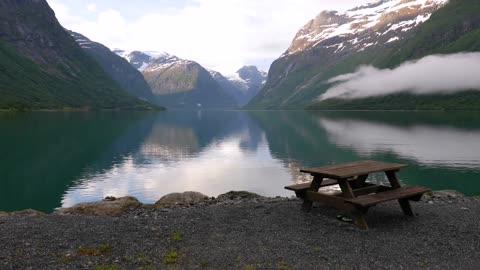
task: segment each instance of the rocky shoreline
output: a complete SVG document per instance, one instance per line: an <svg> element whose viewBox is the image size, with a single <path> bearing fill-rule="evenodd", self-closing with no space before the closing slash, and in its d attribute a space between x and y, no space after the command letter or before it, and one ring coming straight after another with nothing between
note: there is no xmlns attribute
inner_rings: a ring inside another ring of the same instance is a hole
<svg viewBox="0 0 480 270"><path fill-rule="evenodd" d="M422 201L413 205L416 217L405 217L396 203L387 203L372 208L367 217L371 230L361 231L351 224L337 219L338 210L317 206L308 214L300 211L300 200L293 198L268 198L247 192L231 192L212 198L196 192L167 194L154 204L143 204L133 197L114 198L110 196L99 202L81 204L49 214L28 210L12 213L0 213L0 269L333 269L369 269L376 268L399 269L450 269L454 268L477 269L480 264L480 200L452 191L439 191L426 195Z"/></svg>

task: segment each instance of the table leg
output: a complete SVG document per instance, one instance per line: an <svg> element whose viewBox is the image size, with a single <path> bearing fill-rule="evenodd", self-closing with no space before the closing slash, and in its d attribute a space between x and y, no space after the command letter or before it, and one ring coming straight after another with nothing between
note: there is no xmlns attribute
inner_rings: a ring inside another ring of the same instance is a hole
<svg viewBox="0 0 480 270"><path fill-rule="evenodd" d="M318 192L319 189L323 180L323 178L318 176L314 176L311 185L309 189L309 191ZM310 212L313 204L313 202L305 198L304 199L302 206L302 210L306 212Z"/></svg>
<svg viewBox="0 0 480 270"><path fill-rule="evenodd" d="M353 211L351 213L353 217L355 224L360 228L366 230L368 230L368 226L365 219L365 215L368 209L369 208L359 208L361 207L357 208ZM339 181L339 185L345 198L354 198L355 196L350 185L347 181Z"/></svg>
<svg viewBox="0 0 480 270"><path fill-rule="evenodd" d="M366 181L368 177L368 174L364 174L366 175L359 175L356 180L350 181L349 182L352 189L355 189L360 188L364 186Z"/></svg>
<svg viewBox="0 0 480 270"><path fill-rule="evenodd" d="M360 228L366 230L368 230L368 226L365 219L365 214L367 213L368 209L369 208L357 208L356 210L352 211L353 219L356 225Z"/></svg>
<svg viewBox="0 0 480 270"><path fill-rule="evenodd" d="M385 173L393 189L399 188L401 187L400 183L398 177L397 179L396 171L386 171ZM398 201L401 208L404 214L405 215L410 216L414 216L414 214L409 201L408 199L399 199Z"/></svg>

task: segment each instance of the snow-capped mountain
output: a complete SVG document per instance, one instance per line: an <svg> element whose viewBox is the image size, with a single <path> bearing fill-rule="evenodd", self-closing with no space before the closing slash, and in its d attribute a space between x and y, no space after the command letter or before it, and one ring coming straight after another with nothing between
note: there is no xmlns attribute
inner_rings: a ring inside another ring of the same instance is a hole
<svg viewBox="0 0 480 270"><path fill-rule="evenodd" d="M216 71L210 70L209 71L212 76L224 89L228 93L233 96L241 107L248 103L258 92L265 83L266 82L267 72L261 71L255 66L248 65L241 68L235 74L224 76L220 73Z"/></svg>
<svg viewBox="0 0 480 270"><path fill-rule="evenodd" d="M435 23L435 27L424 27L432 18L434 13L458 5L471 6L470 0L456 0L451 3L447 0L380 0L380 1L351 9L345 12L329 11L323 11L315 18L311 20L297 32L289 48L276 60L271 65L266 84L246 107L255 109L274 108L304 108L310 104L328 88L326 81L334 76L352 72L361 65L384 63L386 67L417 57L425 55L429 43L428 39L438 39L438 43L446 43L457 39L468 31L473 31L479 19L465 18L466 27L461 25L462 15L437 20L447 22L452 20L451 31L430 36L428 32L434 29L442 29L441 22ZM420 45L415 39L418 31L424 32L424 40ZM402 44L406 43L412 44L407 48ZM454 21L459 25L453 25Z"/></svg>
<svg viewBox="0 0 480 270"><path fill-rule="evenodd" d="M217 108L236 108L237 104L232 96L225 91L212 77L208 71L199 64L190 60L182 59L178 57L167 53L147 52L136 51L128 52L118 49L113 51L125 59L134 67L141 71L145 79L150 86L157 102L158 103L173 109L193 109L204 108L208 109Z"/></svg>
<svg viewBox="0 0 480 270"><path fill-rule="evenodd" d="M153 51L125 51L120 49L116 49L112 51L124 58L133 66L141 72L150 64L158 58L165 57L169 57L171 56L167 53L161 53Z"/></svg>
<svg viewBox="0 0 480 270"><path fill-rule="evenodd" d="M386 44L404 38L404 34L409 30L416 27L429 19L433 12L442 7L449 1L447 0L384 0L375 3L355 8L342 13L335 11L323 11L314 19L308 22L296 35L291 45L284 55L286 56L307 50L311 48L318 47L328 48L335 53L340 53L349 49L362 50L373 45Z"/></svg>

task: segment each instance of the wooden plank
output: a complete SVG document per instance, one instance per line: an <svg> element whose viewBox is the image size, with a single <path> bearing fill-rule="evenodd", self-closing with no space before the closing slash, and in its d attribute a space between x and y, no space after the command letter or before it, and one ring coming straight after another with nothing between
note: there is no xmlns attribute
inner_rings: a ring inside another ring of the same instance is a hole
<svg viewBox="0 0 480 270"><path fill-rule="evenodd" d="M325 166L316 168L303 169L299 171L306 173L309 173L313 175L318 175L324 177L335 179L340 179L347 178L359 175L365 175L371 173L389 171L394 171L398 170L407 166L406 164L390 163L368 160L363 160L365 161L360 161L342 164Z"/></svg>
<svg viewBox="0 0 480 270"><path fill-rule="evenodd" d="M321 186L322 182L323 182L324 178L319 176L314 176L309 188L308 187L307 191L317 192ZM305 192L301 192L301 194L298 194L298 192L296 192L298 198L299 195L303 197L302 209L304 212L308 212L311 210L313 203L313 201L308 199L308 198L309 197L305 196Z"/></svg>
<svg viewBox="0 0 480 270"><path fill-rule="evenodd" d="M304 183L287 186L284 187L285 189L293 191L297 191L306 190L310 188L311 184L311 182L306 182L308 183ZM337 180L329 179L324 179L321 184L320 187L323 187L330 186L338 184Z"/></svg>
<svg viewBox="0 0 480 270"><path fill-rule="evenodd" d="M355 196L356 197L366 195L373 193L382 192L389 190L393 189L392 188L387 186L381 185L374 185L370 184L362 188L354 189L353 192Z"/></svg>
<svg viewBox="0 0 480 270"><path fill-rule="evenodd" d="M357 205L364 207L369 206L388 201L407 198L412 197L431 191L430 189L424 187L416 186L408 186L377 193L371 194L358 197L350 199L345 199L345 202Z"/></svg>
<svg viewBox="0 0 480 270"><path fill-rule="evenodd" d="M398 201L401 208L404 214L408 216L414 216L414 214L409 201L408 199L399 199ZM395 171L386 171L385 173L390 183L393 188L400 188L400 183L399 179L398 179Z"/></svg>
<svg viewBox="0 0 480 270"><path fill-rule="evenodd" d="M341 210L347 211L351 211L355 210L355 206L351 204L346 204L344 198L312 191L306 191L305 197L309 200L314 202L318 202L326 205L334 207Z"/></svg>

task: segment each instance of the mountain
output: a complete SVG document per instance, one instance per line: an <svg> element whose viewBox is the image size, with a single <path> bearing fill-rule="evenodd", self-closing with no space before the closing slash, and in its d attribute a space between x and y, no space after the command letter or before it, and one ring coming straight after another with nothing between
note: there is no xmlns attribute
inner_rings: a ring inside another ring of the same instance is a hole
<svg viewBox="0 0 480 270"><path fill-rule="evenodd" d="M137 97L147 100L153 100L153 95L149 86L145 80L142 74L127 61L100 43L94 42L79 33L67 30L81 47L86 52L96 60L106 72L130 94Z"/></svg>
<svg viewBox="0 0 480 270"><path fill-rule="evenodd" d="M237 104L241 107L247 104L259 91L264 84L267 76L266 72L259 71L257 67L253 66L245 66L240 69L232 76L225 77L220 73L216 71L210 70L209 71L212 76L222 87L225 91L235 98Z"/></svg>
<svg viewBox="0 0 480 270"><path fill-rule="evenodd" d="M129 61L131 65L142 71L143 75L150 86L155 97L156 102L173 109L196 109L200 108L211 109L230 109L238 107L233 97L224 90L212 77L208 71L199 64L193 61L182 59L167 53L139 52L141 51L126 52L119 50L114 51Z"/></svg>
<svg viewBox="0 0 480 270"><path fill-rule="evenodd" d="M265 87L260 92L246 107L251 108L281 108L294 109L307 107L317 109L372 109L376 108L415 109L463 109L480 108L480 94L476 92L469 92L444 95L424 95L420 96L406 93L362 99L318 101L318 97L332 86L328 81L337 76L354 72L362 65L371 65L380 69L393 69L410 60L416 60L428 55L480 50L480 15L480 2L473 0L386 0L355 8L343 13L332 11L323 11L314 19L308 22L296 35L291 45L283 55L272 64Z"/></svg>
<svg viewBox="0 0 480 270"><path fill-rule="evenodd" d="M165 53L135 51L129 52L119 49L114 49L113 52L125 59L134 67L141 72L151 63L155 60L155 58L159 57L163 55L169 55Z"/></svg>
<svg viewBox="0 0 480 270"><path fill-rule="evenodd" d="M0 109L15 109L19 110L48 109L151 109L155 106L131 96L114 81L109 76L92 57L85 53L75 41L58 22L53 11L45 0L2 0L0 6Z"/></svg>

